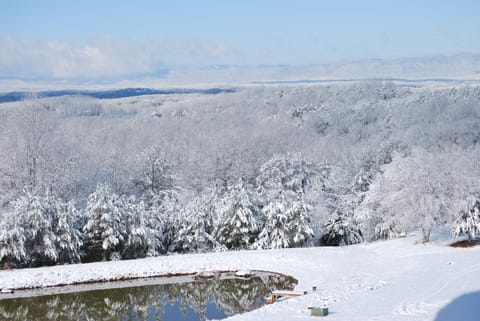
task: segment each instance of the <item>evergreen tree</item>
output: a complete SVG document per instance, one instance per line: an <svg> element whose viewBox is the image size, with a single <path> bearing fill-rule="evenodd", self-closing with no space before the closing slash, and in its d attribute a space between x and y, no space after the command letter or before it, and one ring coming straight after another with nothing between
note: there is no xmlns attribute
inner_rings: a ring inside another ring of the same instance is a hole
<svg viewBox="0 0 480 321"><path fill-rule="evenodd" d="M171 190L165 190L158 193L151 198L147 195L145 198L145 217L147 226L150 232L150 240L148 254L149 256L153 256L166 253L171 250L175 245L175 241L178 230L180 226L180 219L178 216L177 199L175 191Z"/></svg>
<svg viewBox="0 0 480 321"><path fill-rule="evenodd" d="M47 190L45 194L41 199L46 217L50 218L52 230L55 236L55 247L58 254L58 263L78 263L80 260L80 252L82 244L81 235L80 231L75 228L75 225L78 214L72 202L68 203L64 203L49 190Z"/></svg>
<svg viewBox="0 0 480 321"><path fill-rule="evenodd" d="M363 241L363 236L354 219L353 214L353 207L349 204L341 204L326 222L323 235L321 239L322 244L330 246L340 246L359 243Z"/></svg>
<svg viewBox="0 0 480 321"><path fill-rule="evenodd" d="M287 227L289 223L287 214L286 213L286 206L287 208L286 199L281 191L278 196L270 200L267 205L263 207L261 211L263 222L263 226L253 247L260 249L281 248L290 247L291 243L290 234Z"/></svg>
<svg viewBox="0 0 480 321"><path fill-rule="evenodd" d="M274 156L261 167L257 182L259 197L262 207L262 227L255 246L261 248L274 248L302 246L311 240L313 236L312 224L310 215L312 207L305 197L309 185L316 177L320 180L325 177L317 175L317 170L314 165L304 160L300 154L280 154ZM325 168L325 176L328 169Z"/></svg>
<svg viewBox="0 0 480 321"><path fill-rule="evenodd" d="M461 215L454 223L453 228L453 232L456 237L462 234L466 234L470 243L480 232L480 200L476 199L471 199L466 209L461 211Z"/></svg>
<svg viewBox="0 0 480 321"><path fill-rule="evenodd" d="M150 233L149 234L147 252L147 256L156 256L163 252L165 248L163 241L163 227L164 223L163 218L163 214L158 206L155 204L149 207L145 206L144 209L146 224L146 226Z"/></svg>
<svg viewBox="0 0 480 321"><path fill-rule="evenodd" d="M121 250L124 243L125 228L118 204L119 203L118 196L112 193L107 185L99 185L94 193L89 196L85 214L87 219L86 224L83 229L86 239L85 243L87 252L87 260L97 260L101 259L106 260L110 259L118 255Z"/></svg>
<svg viewBox="0 0 480 321"><path fill-rule="evenodd" d="M311 225L311 217L310 219L311 206L306 201L302 192L298 192L297 195L296 200L291 203L289 208L286 210L287 222L287 228L289 232L289 238L291 241L290 246L296 247L303 246L309 242L313 236L313 231Z"/></svg>
<svg viewBox="0 0 480 321"><path fill-rule="evenodd" d="M13 207L14 215L19 218L19 222L24 230L25 234L25 248L27 253L28 263L31 266L51 265L55 263L58 257L58 253L55 245L56 237L53 230L53 221L51 204L45 201L41 197L28 193L13 202Z"/></svg>
<svg viewBox="0 0 480 321"><path fill-rule="evenodd" d="M313 233L310 216L311 206L304 199L303 193L299 192L294 200L290 200L291 196L288 192L279 192L277 196L271 199L262 209L262 220L263 224L254 247L259 248L281 248L303 246L312 240Z"/></svg>
<svg viewBox="0 0 480 321"><path fill-rule="evenodd" d="M213 216L214 208L214 196L206 195L196 197L186 205L181 214L182 220L177 234L175 247L182 251L188 251L203 252L214 249L216 246L216 242L213 236L214 228Z"/></svg>
<svg viewBox="0 0 480 321"><path fill-rule="evenodd" d="M158 209L160 213L160 220L162 225L162 229L160 230L162 243L161 253L165 253L172 250L172 247L174 247L175 239L179 229L180 225L180 219L178 215L179 209L178 202L178 198L177 191L173 190L164 190L160 195L159 200L162 199L158 206Z"/></svg>
<svg viewBox="0 0 480 321"><path fill-rule="evenodd" d="M248 249L253 242L258 232L258 225L257 221L258 211L253 195L246 184L240 179L238 184L230 188L220 202L218 207L219 223L216 227L214 234L217 241L228 249Z"/></svg>
<svg viewBox="0 0 480 321"><path fill-rule="evenodd" d="M267 196L271 193L276 194L278 190L289 190L295 193L298 192L306 192L305 190L308 184L316 174L316 170L313 164L304 160L301 154L277 154L264 164L261 166L259 175L256 182L262 193L266 194Z"/></svg>
<svg viewBox="0 0 480 321"><path fill-rule="evenodd" d="M81 232L75 227L78 214L73 202L63 203L58 204L56 215L55 229L56 241L56 246L58 254L58 263L76 263L80 262L81 248L83 244Z"/></svg>
<svg viewBox="0 0 480 321"><path fill-rule="evenodd" d="M28 261L28 259L25 247L25 234L24 230L20 225L16 223L16 218L14 214L8 212L5 213L0 221L0 269L7 268L14 266L21 266L24 262Z"/></svg>
<svg viewBox="0 0 480 321"><path fill-rule="evenodd" d="M147 226L145 215L144 203L141 201L137 204L135 196L131 196L122 202L123 205L122 210L124 214L126 233L125 245L122 256L125 258L129 258L146 257L149 245L149 239L152 233Z"/></svg>

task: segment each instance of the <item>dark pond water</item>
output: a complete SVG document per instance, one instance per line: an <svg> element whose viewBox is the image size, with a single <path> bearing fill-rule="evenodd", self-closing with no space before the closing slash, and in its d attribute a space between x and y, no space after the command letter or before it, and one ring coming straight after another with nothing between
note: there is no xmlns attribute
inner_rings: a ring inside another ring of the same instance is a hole
<svg viewBox="0 0 480 321"><path fill-rule="evenodd" d="M295 279L285 276L273 274L262 273L253 277L247 278L237 278L232 275L223 274L220 278L212 280L191 280L183 283L158 284L106 289L18 298L11 298L0 300L0 320L18 321L41 320L59 320L132 321L140 320L185 321L194 321L210 319L221 319L234 314L250 311L265 304L264 298L274 289L292 289L296 283ZM164 278L160 283L166 283Z"/></svg>

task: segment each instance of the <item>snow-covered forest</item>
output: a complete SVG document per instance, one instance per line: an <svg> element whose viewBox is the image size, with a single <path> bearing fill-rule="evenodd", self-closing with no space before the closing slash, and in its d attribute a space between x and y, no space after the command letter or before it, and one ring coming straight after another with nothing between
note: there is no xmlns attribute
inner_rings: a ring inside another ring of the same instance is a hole
<svg viewBox="0 0 480 321"><path fill-rule="evenodd" d="M28 99L0 105L0 262L3 267L23 267L144 257L176 252L195 252L349 244L397 237L421 228L424 242L428 242L432 226L449 225L454 234L474 238L480 231L480 86L415 86L381 82L363 82L338 85L281 85L240 87L233 91L214 95L194 94L157 95L105 100L79 96Z"/></svg>

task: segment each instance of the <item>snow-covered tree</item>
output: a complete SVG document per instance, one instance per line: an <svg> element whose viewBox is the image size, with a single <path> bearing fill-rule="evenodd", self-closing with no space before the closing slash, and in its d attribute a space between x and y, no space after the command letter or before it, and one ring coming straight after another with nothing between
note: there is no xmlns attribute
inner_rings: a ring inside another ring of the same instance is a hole
<svg viewBox="0 0 480 321"><path fill-rule="evenodd" d="M341 246L359 243L363 241L363 237L357 223L354 218L352 205L347 202L340 205L328 219L324 228L324 233L321 240L322 244L330 246Z"/></svg>
<svg viewBox="0 0 480 321"><path fill-rule="evenodd" d="M145 209L143 201L137 202L135 195L122 200L122 208L125 226L126 236L125 243L122 256L125 258L131 258L144 257L146 256L153 237L152 232L147 225L147 221L145 217Z"/></svg>
<svg viewBox="0 0 480 321"><path fill-rule="evenodd" d="M375 241L381 239L391 239L399 237L401 235L405 234L405 228L402 222L402 216L397 212L391 212L385 209L377 203L373 202L368 191L367 197L362 204L361 204L354 209L354 219L358 224L360 230L365 241Z"/></svg>
<svg viewBox="0 0 480 321"><path fill-rule="evenodd" d="M31 193L36 194L42 187L46 175L50 174L47 169L51 165L48 161L48 147L50 140L54 137L52 134L56 126L55 122L41 103L36 95L31 95L29 98L23 101L21 106L17 110L14 116L16 125L16 132L18 137L15 143L18 145L19 160L22 160L21 171L15 174L22 177L24 181L20 185L24 187Z"/></svg>
<svg viewBox="0 0 480 321"><path fill-rule="evenodd" d="M51 205L38 196L28 193L14 201L12 205L13 209L13 213L17 218L25 233L25 247L29 259L28 264L31 266L49 265L55 263L58 257L58 253L55 245L56 237L53 228L53 221Z"/></svg>
<svg viewBox="0 0 480 321"><path fill-rule="evenodd" d="M395 151L406 152L407 148L403 143L395 141L386 141L377 146L368 149L363 153L362 158L358 172L355 177L353 187L353 191L360 194L368 191L371 183L372 183L377 175L382 174L382 165L389 164L392 160L393 154Z"/></svg>
<svg viewBox="0 0 480 321"><path fill-rule="evenodd" d="M112 193L107 185L98 185L96 191L89 196L85 215L87 220L83 229L85 236L85 242L87 254L87 260L97 260L99 259L108 260L119 253L124 243L125 227L119 206L119 201L118 196Z"/></svg>
<svg viewBox="0 0 480 321"><path fill-rule="evenodd" d="M463 234L467 235L469 241L472 241L480 232L480 199L473 198L469 200L466 209L461 210L460 215L454 223L452 228L455 236Z"/></svg>
<svg viewBox="0 0 480 321"><path fill-rule="evenodd" d="M25 245L25 233L22 227L17 223L17 219L13 213L7 212L2 215L0 222L0 269L4 268L8 268L11 266L20 266L28 260Z"/></svg>
<svg viewBox="0 0 480 321"><path fill-rule="evenodd" d="M389 225L394 221L397 229L407 231L420 227L423 234L423 242L428 242L433 225L448 223L453 212L457 212L459 197L458 187L463 188L458 178L459 174L455 169L448 155L437 155L422 149L415 148L411 156L405 157L398 155L394 156L392 163L386 165L384 174L376 179L372 184L364 202L374 204L378 213L386 213L386 217L390 217L394 219L382 220ZM459 182L458 186L451 182Z"/></svg>
<svg viewBox="0 0 480 321"><path fill-rule="evenodd" d="M8 260L17 264L33 266L49 265L59 263L75 263L80 261L81 234L75 225L77 217L72 203L66 204L56 197L52 193L47 191L42 197L28 193L12 202L11 211L5 215L4 235L6 244L15 244L19 248L13 252L6 247L5 250L10 253Z"/></svg>
<svg viewBox="0 0 480 321"><path fill-rule="evenodd" d="M286 211L286 215L288 219L286 228L289 232L289 237L291 241L291 246L295 247L304 246L310 241L313 236L313 232L311 220L311 205L306 201L304 196L302 192L298 192L295 200L289 204L290 206Z"/></svg>
<svg viewBox="0 0 480 321"><path fill-rule="evenodd" d="M375 225L374 236L373 240L384 239L393 239L405 234L405 232L400 230L398 230L397 226L392 222L385 222L381 221L376 224Z"/></svg>
<svg viewBox="0 0 480 321"><path fill-rule="evenodd" d="M58 254L58 263L78 263L80 260L80 252L82 244L81 235L80 231L76 227L76 221L78 218L78 214L73 204L73 202L65 203L50 190L46 190L45 194L40 198L43 208L46 217L50 218L52 230L55 236L55 247Z"/></svg>
<svg viewBox="0 0 480 321"><path fill-rule="evenodd" d="M255 198L251 191L251 187L246 184L241 178L237 184L229 188L225 195L220 199L217 207L218 211L218 223L215 228L214 234L217 242L229 249L245 249L249 248L258 232L258 210Z"/></svg>
<svg viewBox="0 0 480 321"><path fill-rule="evenodd" d="M150 194L152 197L160 191L171 189L173 185L173 176L171 172L172 164L167 159L161 148L157 146L146 147L138 156L137 161L140 167L140 171L134 180L134 184L139 187L141 193L146 194Z"/></svg>
<svg viewBox="0 0 480 321"><path fill-rule="evenodd" d="M150 234L148 238L147 256L156 256L163 252L165 248L164 243L164 238L163 234L164 224L163 214L160 209L156 206L148 206L144 205L144 214L146 227Z"/></svg>
<svg viewBox="0 0 480 321"><path fill-rule="evenodd" d="M261 210L263 225L261 230L253 247L260 249L281 248L290 247L291 243L289 231L287 227L289 223L287 214L286 213L287 203L285 197L281 191L275 198L270 200Z"/></svg>
<svg viewBox="0 0 480 321"><path fill-rule="evenodd" d="M216 241L213 235L214 231L214 209L215 198L214 194L205 194L196 197L185 206L181 214L182 218L175 242L175 248L176 248L182 251L188 251L203 252L211 250L216 247Z"/></svg>
<svg viewBox="0 0 480 321"><path fill-rule="evenodd" d="M314 165L304 160L300 154L287 154L283 155L275 155L261 167L257 181L262 217L261 231L255 246L262 248L273 248L302 246L311 240L313 235L311 211L312 206L305 196L307 192L312 190L307 188L309 183L316 177L317 171ZM325 167L325 177L329 169Z"/></svg>
<svg viewBox="0 0 480 321"><path fill-rule="evenodd" d="M180 226L180 218L178 215L178 204L177 195L174 190L165 190L159 192L151 198L145 196L145 213L146 223L151 233L149 247L148 256L153 256L166 253L174 246L176 235Z"/></svg>
<svg viewBox="0 0 480 321"><path fill-rule="evenodd" d="M79 215L72 201L67 203L59 203L57 208L54 227L56 238L56 246L58 254L58 263L76 263L80 262L81 257L81 248L83 244L81 232L76 227L76 221Z"/></svg>
<svg viewBox="0 0 480 321"><path fill-rule="evenodd" d="M257 185L263 194L264 192L267 196L271 190L274 195L280 190L288 190L294 193L299 192L305 193L306 187L316 173L314 165L303 158L301 154L276 154L271 159L261 166L259 174L257 178Z"/></svg>

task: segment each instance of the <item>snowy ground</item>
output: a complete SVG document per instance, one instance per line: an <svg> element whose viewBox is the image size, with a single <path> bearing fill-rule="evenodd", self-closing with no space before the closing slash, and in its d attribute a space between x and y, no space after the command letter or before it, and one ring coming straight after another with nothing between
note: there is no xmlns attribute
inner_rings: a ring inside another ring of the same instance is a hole
<svg viewBox="0 0 480 321"><path fill-rule="evenodd" d="M445 242L434 242L428 245L416 244L419 236L410 236L403 239L337 248L317 247L313 248L234 252L170 256L130 261L110 262L5 271L0 271L0 288L7 289L48 286L98 280L113 279L218 270L268 270L291 275L300 280L296 290L308 290L309 294L303 297L291 298L242 315L233 316L228 320L312 320L307 309L308 305L321 306L327 301L331 313L326 320L391 320L423 320L480 320L480 246L467 249L447 247ZM453 312L457 317L436 318L442 308L441 316ZM312 286L317 286L317 292L311 292ZM450 302L463 295L459 301Z"/></svg>

